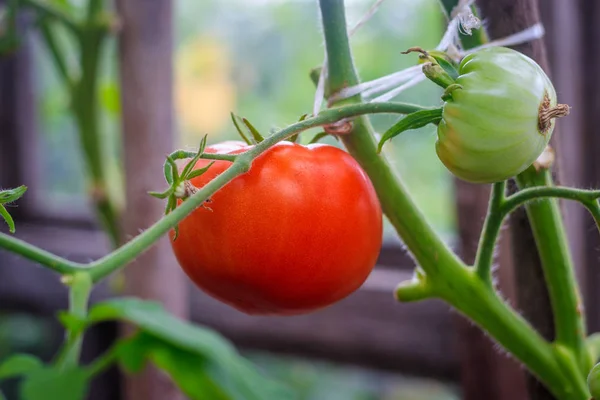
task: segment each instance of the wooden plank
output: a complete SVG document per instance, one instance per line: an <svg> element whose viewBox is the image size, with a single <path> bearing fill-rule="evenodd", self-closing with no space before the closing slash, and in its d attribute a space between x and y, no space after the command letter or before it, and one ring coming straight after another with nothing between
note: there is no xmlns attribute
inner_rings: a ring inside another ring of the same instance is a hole
<svg viewBox="0 0 600 400"><path fill-rule="evenodd" d="M580 43L585 52L580 55L584 57L584 62L573 63L574 72L570 73L568 77L581 76L584 92L581 106L582 126L582 140L585 145L583 153L580 159L582 163L584 182L585 187L600 188L600 159L597 154L600 147L597 117L600 113L600 97L597 92L600 88L600 77L598 73L600 66L600 26L598 22L600 18L600 3L596 0L579 0L574 7L578 7L577 22L581 30ZM600 258L600 239L593 223L588 218L586 226L584 240L586 244L586 266L585 281L587 290L586 300L590 331L600 331L600 275L598 266Z"/></svg>
<svg viewBox="0 0 600 400"><path fill-rule="evenodd" d="M161 217L164 211L164 204L148 195L148 191L160 189L164 181L161 167L167 154L174 150L173 73L173 3L169 0L121 0L116 3L122 27L119 37L119 60L122 106L123 143L127 206L122 216L123 233L126 241L148 227ZM164 236L147 252L136 259L126 270L126 293L142 298L158 300L172 313L181 317L188 317L188 303L187 288L183 273L176 268L168 237ZM164 373L153 367L148 367L143 374L125 378L124 393L126 400L146 400L183 399L183 395Z"/></svg>
<svg viewBox="0 0 600 400"><path fill-rule="evenodd" d="M545 337L550 340L554 338L554 328L551 307L539 258L537 253L534 239L524 209L519 209L510 217L510 222L512 241L512 253L515 266L517 305L525 318ZM537 0L479 0L479 5L490 35L493 39L507 36L523 30L539 22L540 16ZM533 58L548 72L548 66L546 49L542 40L535 40L514 48ZM553 399L550 393L532 376L528 374L527 382L530 399ZM558 148L555 139L552 146ZM555 130L554 138L560 133Z"/></svg>
<svg viewBox="0 0 600 400"><path fill-rule="evenodd" d="M461 316L457 316L456 321L458 346L461 363L461 381L464 400L511 400L524 397L526 393L524 375L519 365L513 360L500 353L491 339L476 326ZM475 185L456 179L458 223L461 243L458 251L466 262L472 264L475 258L479 239L487 209L490 190L490 185ZM511 288L514 284L512 277L512 263L509 255L510 247L508 235L502 235L499 243L500 255L496 261L500 267L496 269L495 277L500 291L504 294L506 298L511 299Z"/></svg>

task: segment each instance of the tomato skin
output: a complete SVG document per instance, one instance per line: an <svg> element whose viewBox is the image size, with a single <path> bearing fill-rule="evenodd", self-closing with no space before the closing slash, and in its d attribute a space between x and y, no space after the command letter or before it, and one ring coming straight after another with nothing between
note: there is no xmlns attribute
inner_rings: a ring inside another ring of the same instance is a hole
<svg viewBox="0 0 600 400"><path fill-rule="evenodd" d="M248 314L292 315L305 313L325 307L349 295L361 286L375 265L382 242L382 216L380 204L370 180L352 157L340 149L326 145L304 146L282 141L255 159L249 172L236 178L213 195L206 207L198 208L179 224L179 235L172 245L179 264L194 283L206 293ZM207 172L191 181L199 189L230 166L230 161L217 161ZM250 148L240 143L229 143L207 147L207 152L240 153ZM206 166L209 161L200 159L194 168Z"/></svg>
<svg viewBox="0 0 600 400"><path fill-rule="evenodd" d="M557 106L556 92L550 80L538 64L528 57L514 50L500 47L492 47L467 55L459 65L459 77L455 80L462 88L452 92L452 97L444 104L442 120L438 126L438 139L436 143L436 151L443 164L456 176L466 181L477 183L491 183L501 181L517 175L530 166L542 153L549 141L555 124L553 119L548 130L543 132L539 128L539 112L545 97L549 98L549 107Z"/></svg>

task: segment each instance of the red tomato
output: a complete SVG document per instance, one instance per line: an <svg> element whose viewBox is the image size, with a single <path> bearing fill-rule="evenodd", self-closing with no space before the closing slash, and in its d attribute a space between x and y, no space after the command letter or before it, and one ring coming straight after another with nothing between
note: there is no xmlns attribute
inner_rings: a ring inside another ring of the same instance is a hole
<svg viewBox="0 0 600 400"><path fill-rule="evenodd" d="M375 265L382 242L382 214L379 202L369 178L350 155L335 147L321 144L305 146L282 141L256 159L247 173L236 178L212 196L211 202L197 209L179 224L179 235L172 245L181 267L196 285L210 295L248 314L292 315L306 313L329 305L347 296L361 286ZM191 181L199 189L230 166L230 162L217 161L207 172ZM240 142L228 142L206 148L206 152L235 153L246 151L249 147ZM194 168L206 166L209 161L200 159Z"/></svg>

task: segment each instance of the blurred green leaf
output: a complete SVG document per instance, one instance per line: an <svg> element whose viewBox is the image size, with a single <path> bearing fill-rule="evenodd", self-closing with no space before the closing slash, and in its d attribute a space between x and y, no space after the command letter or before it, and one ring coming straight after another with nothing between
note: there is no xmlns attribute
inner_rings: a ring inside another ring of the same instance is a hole
<svg viewBox="0 0 600 400"><path fill-rule="evenodd" d="M263 376L246 360L238 354L234 347L213 331L190 324L168 313L159 303L130 298L111 300L97 304L90 310L89 317L90 323L116 319L129 322L139 327L142 332L137 339L128 346L127 356L122 356L121 360L126 368L133 371L139 370L143 364L144 359L149 359L172 376L173 380L194 399L213 399L252 400L275 399L282 400L292 398L287 390ZM222 393L221 397L207 396L207 393L219 393L219 389ZM194 378L200 382L194 383Z"/></svg>
<svg viewBox="0 0 600 400"><path fill-rule="evenodd" d="M183 350L148 334L141 333L123 343L119 350L119 359L126 370L130 372L139 372L143 367L147 359L155 365L167 372L183 393L191 399L227 400L233 398L217 384L218 378L211 376L215 372L206 358Z"/></svg>
<svg viewBox="0 0 600 400"><path fill-rule="evenodd" d="M26 354L16 354L3 361L0 365L0 380L24 375L43 367L42 362L36 357Z"/></svg>
<svg viewBox="0 0 600 400"><path fill-rule="evenodd" d="M16 188L4 190L0 190L0 204L10 203L15 201L19 199L19 198L23 196L27 189L27 187L23 185L20 186Z"/></svg>
<svg viewBox="0 0 600 400"><path fill-rule="evenodd" d="M6 400L6 398L0 389L0 400Z"/></svg>
<svg viewBox="0 0 600 400"><path fill-rule="evenodd" d="M84 400L87 390L87 373L82 369L72 369L60 371L52 368L43 368L30 373L26 378L21 386L21 400Z"/></svg>
<svg viewBox="0 0 600 400"><path fill-rule="evenodd" d="M110 113L114 115L119 115L121 111L120 89L116 82L110 81L102 84L100 88L100 98L102 106Z"/></svg>

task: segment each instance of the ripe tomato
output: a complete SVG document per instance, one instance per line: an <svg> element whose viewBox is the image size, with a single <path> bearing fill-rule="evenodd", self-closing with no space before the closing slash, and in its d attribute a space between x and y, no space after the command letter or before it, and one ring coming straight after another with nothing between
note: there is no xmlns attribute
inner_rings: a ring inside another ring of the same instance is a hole
<svg viewBox="0 0 600 400"><path fill-rule="evenodd" d="M382 215L379 202L369 178L350 155L335 147L321 144L305 146L282 141L257 158L248 172L236 178L212 196L210 203L197 209L179 224L179 236L171 243L179 264L194 283L208 294L248 314L292 315L306 313L329 305L347 296L360 287L374 267L382 242ZM229 167L232 163L218 160L207 172L191 181L194 186L200 188ZM223 153L240 153L248 149L242 142L228 142L206 148L206 152ZM208 160L199 160L195 169L206 167Z"/></svg>

